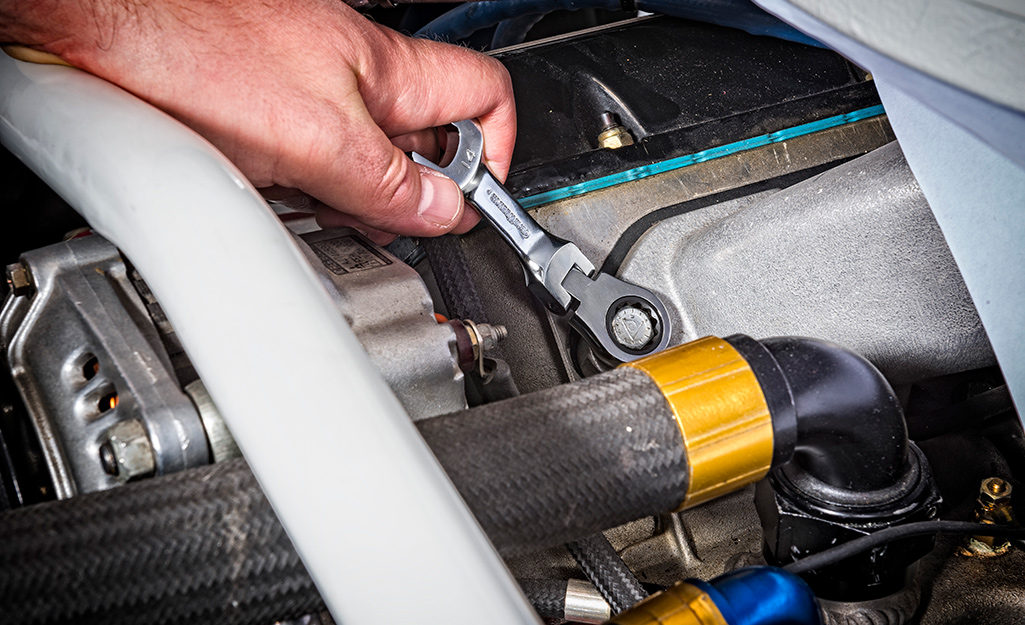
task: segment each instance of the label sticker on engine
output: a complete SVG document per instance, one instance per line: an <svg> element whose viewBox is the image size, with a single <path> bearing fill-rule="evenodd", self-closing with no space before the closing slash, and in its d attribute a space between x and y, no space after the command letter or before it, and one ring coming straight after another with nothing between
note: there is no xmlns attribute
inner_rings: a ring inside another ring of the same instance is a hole
<svg viewBox="0 0 1025 625"><path fill-rule="evenodd" d="M393 262L365 242L354 236L343 236L333 239L310 242L310 246L327 269L337 275L343 275L390 265Z"/></svg>

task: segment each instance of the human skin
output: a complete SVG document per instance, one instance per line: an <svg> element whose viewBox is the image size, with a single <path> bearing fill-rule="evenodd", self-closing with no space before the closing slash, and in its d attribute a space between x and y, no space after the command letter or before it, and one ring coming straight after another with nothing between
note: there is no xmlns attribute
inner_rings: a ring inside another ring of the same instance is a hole
<svg viewBox="0 0 1025 625"><path fill-rule="evenodd" d="M466 209L455 182L411 161L403 152L415 150L437 158L438 144L434 128L460 119L478 118L485 133L485 160L501 180L508 172L515 135L515 112L509 75L497 60L457 46L408 38L365 18L339 0L0 0L0 40L55 55L69 64L106 79L161 108L203 135L231 159L256 187L278 186L302 190L320 202L317 217L322 226L354 225L379 241L389 240L389 233L422 236L466 231L480 219L473 209Z"/></svg>

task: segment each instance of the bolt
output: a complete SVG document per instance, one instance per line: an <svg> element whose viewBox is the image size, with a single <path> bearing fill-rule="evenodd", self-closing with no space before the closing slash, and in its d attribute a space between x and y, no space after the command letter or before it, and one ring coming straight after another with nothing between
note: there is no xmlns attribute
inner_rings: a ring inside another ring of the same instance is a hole
<svg viewBox="0 0 1025 625"><path fill-rule="evenodd" d="M1002 479L997 477L992 477L983 480L980 486L979 503L986 507L992 507L1009 500L1011 496L1012 487L1009 483Z"/></svg>
<svg viewBox="0 0 1025 625"><path fill-rule="evenodd" d="M100 458L106 472L112 475L116 475L126 481L152 474L156 467L154 452L144 425L138 419L129 419L116 424L108 432L108 441L100 447Z"/></svg>
<svg viewBox="0 0 1025 625"><path fill-rule="evenodd" d="M600 121L602 125L602 130L598 137L598 143L600 147L606 149L617 149L634 144L634 139L628 130L617 122L615 116L610 112L607 111L601 114Z"/></svg>
<svg viewBox="0 0 1025 625"><path fill-rule="evenodd" d="M620 346L628 349L639 350L649 344L655 336L655 324L650 314L641 307L631 304L623 307L614 314L611 324L613 337Z"/></svg>
<svg viewBox="0 0 1025 625"><path fill-rule="evenodd" d="M991 477L981 481L978 500L979 506L976 511L976 520L983 523L1001 525L1017 525L1011 505L1011 484L998 477ZM991 557L1002 555L1010 549L1010 542L988 536L973 536L968 538L966 544L959 548L959 553L966 556Z"/></svg>
<svg viewBox="0 0 1025 625"><path fill-rule="evenodd" d="M495 348L499 342L505 339L508 334L507 328L501 325L481 324L477 324L476 327L482 348L485 353Z"/></svg>
<svg viewBox="0 0 1025 625"><path fill-rule="evenodd" d="M7 266L6 271L6 276L8 285L12 293L16 296L27 296L31 295L34 289L30 274L27 268L20 263L15 263Z"/></svg>

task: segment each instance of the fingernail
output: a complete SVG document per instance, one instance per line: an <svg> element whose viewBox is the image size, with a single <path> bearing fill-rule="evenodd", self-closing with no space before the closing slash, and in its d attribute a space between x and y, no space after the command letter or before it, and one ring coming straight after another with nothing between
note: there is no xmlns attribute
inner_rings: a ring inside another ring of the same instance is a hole
<svg viewBox="0 0 1025 625"><path fill-rule="evenodd" d="M418 214L420 218L432 225L444 227L452 225L460 217L462 210L462 192L454 181L443 175L427 168L422 168L420 173L421 185L421 199L418 209Z"/></svg>

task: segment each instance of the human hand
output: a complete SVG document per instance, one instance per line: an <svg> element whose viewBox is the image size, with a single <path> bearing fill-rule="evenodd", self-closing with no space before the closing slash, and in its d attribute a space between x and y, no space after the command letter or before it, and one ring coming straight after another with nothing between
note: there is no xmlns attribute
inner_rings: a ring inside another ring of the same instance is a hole
<svg viewBox="0 0 1025 625"><path fill-rule="evenodd" d="M389 233L425 236L467 231L480 217L472 210L464 210L463 196L454 182L410 161L402 152L414 150L435 158L439 149L433 127L468 118L479 118L485 133L485 158L494 173L503 180L508 171L515 135L515 113L509 76L498 61L460 47L409 38L371 22L338 0L196 0L152 0L142 3L107 0L20 3L15 0L0 0L0 40L15 42L58 55L67 62L121 86L175 116L211 141L258 187L276 185L299 189L322 202L317 217L322 226L354 225L383 242Z"/></svg>

